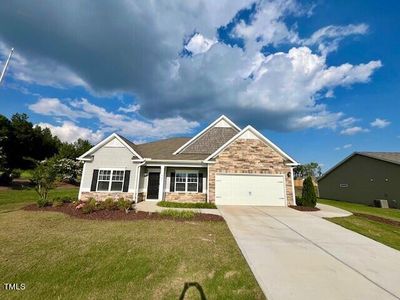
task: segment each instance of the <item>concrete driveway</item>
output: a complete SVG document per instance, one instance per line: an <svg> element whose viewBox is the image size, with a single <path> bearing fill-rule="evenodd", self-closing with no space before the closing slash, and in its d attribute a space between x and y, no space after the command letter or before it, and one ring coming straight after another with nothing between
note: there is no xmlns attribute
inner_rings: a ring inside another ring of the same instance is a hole
<svg viewBox="0 0 400 300"><path fill-rule="evenodd" d="M400 252L356 233L308 213L296 211L290 208L280 207L220 206L219 208L256 278L268 299L353 299L400 299Z"/></svg>

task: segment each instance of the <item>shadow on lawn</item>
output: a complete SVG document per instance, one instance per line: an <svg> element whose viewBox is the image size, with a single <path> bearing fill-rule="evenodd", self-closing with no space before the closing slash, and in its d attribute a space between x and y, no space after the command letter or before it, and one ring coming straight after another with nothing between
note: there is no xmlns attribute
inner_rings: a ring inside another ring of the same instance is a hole
<svg viewBox="0 0 400 300"><path fill-rule="evenodd" d="M184 300L185 296L185 295L187 291L190 287L195 287L198 291L200 295L201 300L207 300L207 299L203 290L202 286L197 282L185 282L184 287L181 294L179 298L179 300Z"/></svg>

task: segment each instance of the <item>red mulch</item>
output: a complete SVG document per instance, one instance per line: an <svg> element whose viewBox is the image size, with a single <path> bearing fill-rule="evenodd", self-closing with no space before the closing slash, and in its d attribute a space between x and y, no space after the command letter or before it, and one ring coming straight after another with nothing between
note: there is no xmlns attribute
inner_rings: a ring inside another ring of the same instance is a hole
<svg viewBox="0 0 400 300"><path fill-rule="evenodd" d="M224 221L223 217L218 215L208 214L197 214L192 218L188 219L169 217L171 216L162 216L158 213L154 212L152 213L140 211L136 212L130 211L127 215L124 211L118 210L100 210L90 213L86 214L82 212L82 209L76 209L73 204L63 204L62 206L54 207L50 206L42 208L38 208L36 204L32 204L23 208L24 210L31 211L43 211L60 212L64 213L73 217L84 219L93 220L124 220L128 221L143 220L171 220L180 222L187 221Z"/></svg>
<svg viewBox="0 0 400 300"><path fill-rule="evenodd" d="M381 223L382 223L398 227L400 227L400 221L393 220L377 216L368 214L360 213L352 213L356 216L358 216L364 218Z"/></svg>
<svg viewBox="0 0 400 300"><path fill-rule="evenodd" d="M321 209L314 207L309 207L301 206L297 206L291 205L293 206L289 206L290 208L300 211L318 211Z"/></svg>

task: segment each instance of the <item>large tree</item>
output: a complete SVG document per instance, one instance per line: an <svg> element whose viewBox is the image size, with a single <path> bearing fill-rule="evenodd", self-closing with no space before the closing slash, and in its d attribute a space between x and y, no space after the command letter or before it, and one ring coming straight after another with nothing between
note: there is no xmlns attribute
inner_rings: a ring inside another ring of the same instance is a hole
<svg viewBox="0 0 400 300"><path fill-rule="evenodd" d="M310 163L297 166L294 170L294 177L297 179L304 179L309 176L315 179L316 178L320 177L322 173L321 168L321 167L318 163L314 162L310 162Z"/></svg>

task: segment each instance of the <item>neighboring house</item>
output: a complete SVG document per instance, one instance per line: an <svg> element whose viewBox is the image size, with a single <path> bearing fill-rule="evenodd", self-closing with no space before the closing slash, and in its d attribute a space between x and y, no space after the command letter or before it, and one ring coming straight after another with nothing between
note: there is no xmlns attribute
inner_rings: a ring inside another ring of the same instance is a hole
<svg viewBox="0 0 400 300"><path fill-rule="evenodd" d="M121 197L135 201L162 200L186 202L211 202L216 204L285 206L294 204L293 167L299 164L250 125L241 129L225 116L221 116L193 138L173 138L142 144L135 144L123 137L114 133L77 159L84 162L79 198L84 201L91 197L101 200L111 197L115 199Z"/></svg>
<svg viewBox="0 0 400 300"><path fill-rule="evenodd" d="M320 197L365 204L372 205L375 199L384 199L388 200L389 206L393 208L400 208L400 152L355 152L349 156L325 173L318 181Z"/></svg>

